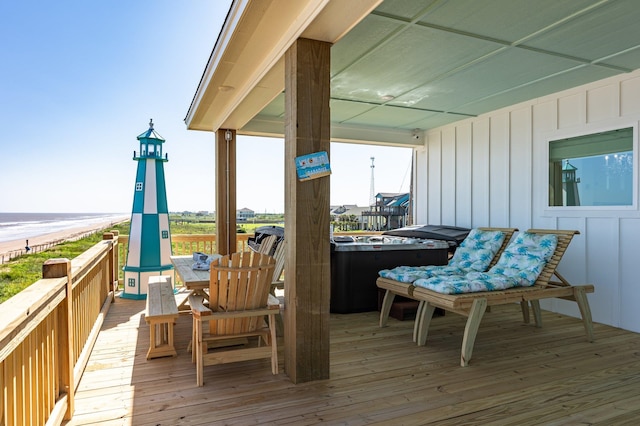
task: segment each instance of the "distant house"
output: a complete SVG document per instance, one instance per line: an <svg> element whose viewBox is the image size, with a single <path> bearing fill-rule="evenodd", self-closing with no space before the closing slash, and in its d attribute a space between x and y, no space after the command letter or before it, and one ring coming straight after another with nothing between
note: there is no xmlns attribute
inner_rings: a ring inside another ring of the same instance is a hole
<svg viewBox="0 0 640 426"><path fill-rule="evenodd" d="M343 214L347 210L346 206L330 206L330 214L333 215L338 215Z"/></svg>
<svg viewBox="0 0 640 426"><path fill-rule="evenodd" d="M359 207L356 205L348 205L344 205L334 206L330 206L330 214L332 215L351 214L355 214L359 215L360 213L359 209L366 209L366 207Z"/></svg>
<svg viewBox="0 0 640 426"><path fill-rule="evenodd" d="M236 220L239 221L247 221L247 220L255 218L255 211L252 210L247 208L243 208L236 211Z"/></svg>
<svg viewBox="0 0 640 426"><path fill-rule="evenodd" d="M362 212L363 220L366 225L367 229L376 230L385 230L396 229L408 225L408 217L410 210L410 193L377 193L375 201L375 205L370 207L367 211Z"/></svg>

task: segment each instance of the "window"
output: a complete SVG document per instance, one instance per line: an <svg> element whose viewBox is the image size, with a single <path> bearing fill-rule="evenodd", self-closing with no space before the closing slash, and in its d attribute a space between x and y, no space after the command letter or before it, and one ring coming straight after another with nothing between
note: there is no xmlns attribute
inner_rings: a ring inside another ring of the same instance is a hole
<svg viewBox="0 0 640 426"><path fill-rule="evenodd" d="M141 182L137 182L135 188L136 191L142 191L143 187L143 183Z"/></svg>
<svg viewBox="0 0 640 426"><path fill-rule="evenodd" d="M168 239L169 237L169 232L166 230L162 230L161 233L161 238L164 239Z"/></svg>
<svg viewBox="0 0 640 426"><path fill-rule="evenodd" d="M549 141L549 206L633 206L634 172L634 127L632 127Z"/></svg>
<svg viewBox="0 0 640 426"><path fill-rule="evenodd" d="M135 278L129 278L128 281L128 286L130 287L134 287L136 286L136 282Z"/></svg>

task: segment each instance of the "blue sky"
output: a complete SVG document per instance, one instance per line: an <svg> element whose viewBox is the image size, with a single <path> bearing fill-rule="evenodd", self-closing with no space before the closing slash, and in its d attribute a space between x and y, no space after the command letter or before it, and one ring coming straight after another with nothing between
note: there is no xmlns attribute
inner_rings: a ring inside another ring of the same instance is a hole
<svg viewBox="0 0 640 426"><path fill-rule="evenodd" d="M165 166L168 202L171 211L215 210L214 133L186 130L184 119L231 2L227 0L150 0L70 1L1 0L0 5L0 111L0 212L131 212L136 166L131 156L138 147L136 136L145 131L151 117L158 133L166 139L164 150L170 157ZM411 150L405 149L332 143L331 151L331 204L369 204L371 156L375 157L375 192L408 192ZM247 207L260 212L280 212L284 211L283 140L240 136L238 140L238 208Z"/></svg>

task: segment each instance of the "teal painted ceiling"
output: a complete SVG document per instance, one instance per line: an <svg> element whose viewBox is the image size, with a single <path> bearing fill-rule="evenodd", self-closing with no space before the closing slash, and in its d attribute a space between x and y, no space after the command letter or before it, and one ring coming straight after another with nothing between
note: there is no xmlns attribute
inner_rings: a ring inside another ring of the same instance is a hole
<svg viewBox="0 0 640 426"><path fill-rule="evenodd" d="M399 130L429 129L500 108L640 68L640 2L633 0L386 0L331 48L331 114L333 124L363 128L383 128ZM280 94L255 118L272 122L282 121L284 114L284 95Z"/></svg>

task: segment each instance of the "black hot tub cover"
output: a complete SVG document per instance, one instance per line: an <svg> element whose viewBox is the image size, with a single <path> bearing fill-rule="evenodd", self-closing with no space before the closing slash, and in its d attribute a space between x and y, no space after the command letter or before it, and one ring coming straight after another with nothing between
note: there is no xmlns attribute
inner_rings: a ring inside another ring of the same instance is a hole
<svg viewBox="0 0 640 426"><path fill-rule="evenodd" d="M383 235L428 239L443 240L453 244L456 247L465 239L471 230L472 229L451 226L431 225L412 225L405 227L393 230L385 231Z"/></svg>

